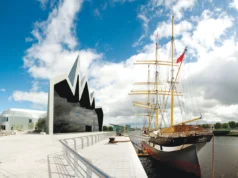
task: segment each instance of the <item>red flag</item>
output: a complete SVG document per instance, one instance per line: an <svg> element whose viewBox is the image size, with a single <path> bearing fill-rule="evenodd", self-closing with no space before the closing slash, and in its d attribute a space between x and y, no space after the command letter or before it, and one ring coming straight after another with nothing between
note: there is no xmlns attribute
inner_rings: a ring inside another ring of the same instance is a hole
<svg viewBox="0 0 238 178"><path fill-rule="evenodd" d="M186 51L186 47L185 49L181 56L177 59L176 63L178 63L182 61L184 57Z"/></svg>

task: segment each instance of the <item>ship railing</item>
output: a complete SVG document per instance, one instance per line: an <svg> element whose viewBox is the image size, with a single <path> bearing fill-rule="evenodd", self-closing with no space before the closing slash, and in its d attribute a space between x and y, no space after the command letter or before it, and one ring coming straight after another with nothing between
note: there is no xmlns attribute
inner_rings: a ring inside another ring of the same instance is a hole
<svg viewBox="0 0 238 178"><path fill-rule="evenodd" d="M88 160L82 156L75 150L73 149L62 140L60 140L61 143L63 147L63 153L67 162L71 167L73 171L73 177L78 178L90 178L94 177L105 178L111 178L111 176L110 176L106 173L94 165L92 163L90 160Z"/></svg>
<svg viewBox="0 0 238 178"><path fill-rule="evenodd" d="M142 147L141 144L142 141L148 142L150 137L146 136L137 135L133 134L130 134L128 135L133 145L140 148Z"/></svg>
<svg viewBox="0 0 238 178"><path fill-rule="evenodd" d="M210 131L183 131L185 132L181 132L165 133L159 133L159 136L170 137L185 137L189 135L193 136L198 135L208 135L213 133Z"/></svg>

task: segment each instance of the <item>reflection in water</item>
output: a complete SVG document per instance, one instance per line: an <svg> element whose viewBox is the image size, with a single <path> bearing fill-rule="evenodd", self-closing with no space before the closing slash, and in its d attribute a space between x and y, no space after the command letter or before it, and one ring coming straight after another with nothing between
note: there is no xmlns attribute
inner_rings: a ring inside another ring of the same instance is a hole
<svg viewBox="0 0 238 178"><path fill-rule="evenodd" d="M157 161L156 161L150 157L140 157L140 160L147 174L148 178L176 178L174 177L183 178L197 178L199 177L192 175L194 174L186 173L185 172L166 166L166 165L161 163Z"/></svg>
<svg viewBox="0 0 238 178"><path fill-rule="evenodd" d="M238 178L238 137L223 137L215 137L215 178ZM186 173L170 168L165 165L155 162L152 158L148 157L141 157L140 159L145 170L149 178L157 178L180 177L193 177ZM202 174L202 178L211 178L212 158L212 142L197 145L197 152L200 164Z"/></svg>
<svg viewBox="0 0 238 178"><path fill-rule="evenodd" d="M66 98L61 98L55 91L54 93L54 133L73 132L95 131L99 131L98 125L98 119L95 110L92 110L80 107L80 103L72 103L68 102Z"/></svg>
<svg viewBox="0 0 238 178"><path fill-rule="evenodd" d="M238 178L238 137L218 136L219 137L215 137L215 177L222 178ZM211 177L212 159L212 142L208 142L198 153L198 155L202 173L203 177L206 178Z"/></svg>

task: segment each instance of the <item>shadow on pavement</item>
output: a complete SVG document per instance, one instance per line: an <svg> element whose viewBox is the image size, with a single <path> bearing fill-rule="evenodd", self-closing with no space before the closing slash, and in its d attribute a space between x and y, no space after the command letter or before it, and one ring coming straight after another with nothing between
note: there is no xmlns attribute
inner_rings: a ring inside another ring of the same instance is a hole
<svg viewBox="0 0 238 178"><path fill-rule="evenodd" d="M73 169L69 166L65 158L64 157L63 152L57 152L59 153L54 153L47 156L48 164L48 170L49 178L54 178L59 177L70 178L74 177L73 173Z"/></svg>

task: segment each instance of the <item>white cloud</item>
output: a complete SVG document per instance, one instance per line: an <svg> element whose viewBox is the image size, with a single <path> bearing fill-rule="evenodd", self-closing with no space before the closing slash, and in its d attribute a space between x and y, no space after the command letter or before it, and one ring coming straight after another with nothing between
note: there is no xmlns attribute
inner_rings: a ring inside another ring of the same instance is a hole
<svg viewBox="0 0 238 178"><path fill-rule="evenodd" d="M74 62L79 53L82 64L83 72L85 73L88 66L94 59L99 59L102 55L97 53L91 49L77 50L75 49L78 44L74 29L75 25L76 14L81 10L82 0L73 0L71 1L60 1L57 7L55 7L49 15L47 21L37 22L35 23L32 33L33 36L36 41L30 48L26 50L26 54L23 59L24 61L24 67L27 68L29 73L34 79L32 83L32 89L29 91L14 91L12 95L9 99L12 99L16 101L28 101L37 104L42 105L46 105L47 101L47 93L39 90L39 86L38 79L48 79L63 73L68 73Z"/></svg>
<svg viewBox="0 0 238 178"><path fill-rule="evenodd" d="M72 6L65 1L49 15L48 20L36 23L33 35L38 41L28 51L24 58L25 66L29 69L29 73L36 79L47 79L64 72L68 73L78 53L82 58L81 62L83 70L88 69L90 88L95 91L96 101L96 106L102 106L104 111L104 124L108 123L123 124L127 123L134 124L143 123L144 117L134 117L133 113L147 111L132 107L132 100L142 100L146 101L146 97L127 96L131 89L136 88L131 84L136 81L147 81L147 66L132 65L137 60L151 60L155 59L155 46L153 41L156 33L159 32L159 39L170 37L171 33L171 20L157 24L158 25L151 35L151 42L142 47L141 53L135 54L121 62L111 62L95 59L101 59L102 55L91 49L76 50L78 43L74 33L75 24L74 23L75 14L80 10L80 7ZM205 10L202 15L184 19L183 11L192 9L196 1L192 1L187 4L183 1L152 1L158 6L164 5L168 8L177 8L180 21L176 21L175 26L176 48L179 54L188 44L188 52L184 60L195 58L195 61L188 63L184 63L180 79L185 79L180 88L185 94L182 103L187 107L186 112L187 115L193 117L199 116L198 102L205 121L210 122L225 121L232 120L237 117L238 99L234 93L238 90L235 76L236 72L238 55L238 45L235 41L235 37L228 35L228 30L233 27L233 19L225 13L220 11L218 16L215 12ZM38 82L34 82L32 89L28 92L17 91L13 93L12 98L17 101L27 100L40 105L47 103L47 94L43 92L38 92L43 97L37 97L38 86ZM170 49L170 42L164 44L160 44L159 53L159 59L164 60L169 59ZM164 81L168 81L166 77L170 69L161 67L159 70ZM181 121L181 115L177 99L176 102L175 114ZM151 76L154 76L154 66L151 66ZM185 90L182 86L189 86ZM153 11L158 9L150 7ZM64 29L57 28L64 26ZM145 18L149 19L146 14ZM228 36L230 38L223 39ZM194 90L193 94L190 90Z"/></svg>
<svg viewBox="0 0 238 178"><path fill-rule="evenodd" d="M141 6L139 11L137 15L137 18L141 19L143 28L145 29L145 34L142 34L140 38L144 35L147 34L149 23L149 22L153 21L157 21L158 17L163 16L170 16L174 15L175 17L175 22L180 20L184 17L184 13L192 10L196 3L196 0L151 0L146 4ZM170 21L164 22L158 26L159 36L165 37L170 36L171 32L171 23ZM192 23L186 24L186 19L183 23L185 24L178 25L177 32L182 32L187 28L192 28ZM133 46L141 43L140 41L142 40L138 39L133 45ZM151 38L155 39L156 34ZM181 33L176 33L179 34Z"/></svg>
<svg viewBox="0 0 238 178"><path fill-rule="evenodd" d="M176 46L181 53L185 46L188 45L188 51L186 60L190 57L194 58L198 61L184 64L182 70L181 77L187 85L187 89L182 88L185 95L183 104L187 107L186 112L191 118L186 117L187 120L202 114L205 122L212 123L220 121L225 122L236 119L237 115L238 99L235 93L238 89L237 83L231 81L236 81L236 66L238 66L238 47L233 36L225 40L229 31L226 30L233 26L233 18L220 10L218 15L209 11L205 10L201 18L197 17L194 25L189 19L176 22L175 27ZM133 87L132 83L137 80L145 81L147 72L146 66L137 68L131 64L138 59L154 59L154 44L146 44L142 52L129 58L123 62L117 63L106 63L96 66L92 65L93 69L97 69L98 78L92 71L89 75L95 78L91 81L91 85L96 89L96 95L99 100L99 104L104 107L106 123L117 123L124 124L131 119L137 117L130 115L134 112L143 112L143 110L133 108L131 102L133 101L133 97L127 95ZM168 37L171 35L171 23L160 23L158 28L152 33L151 40L154 40L155 33L159 30L159 36ZM161 46L159 51L160 59L167 59L169 50L170 42ZM136 123L143 123L143 119L139 117L139 120L130 120L131 124ZM177 103L175 116L179 118L180 111L178 107ZM209 37L214 34L213 39ZM221 39L222 43L217 44ZM108 74L113 72L113 76ZM143 98L146 102L146 97ZM226 112L222 113L227 108Z"/></svg>
<svg viewBox="0 0 238 178"><path fill-rule="evenodd" d="M89 64L93 60L98 59L103 55L97 54L94 50L90 49L76 50L78 44L78 40L75 34L75 22L76 14L81 10L82 0L73 0L71 1L63 1L56 7L52 11L49 15L47 20L40 22L36 22L34 28L32 32L33 37L37 40L28 50L27 48L26 54L23 59L24 61L24 67L27 68L30 75L35 78L48 79L63 73L68 73L77 56L80 54L81 61L87 61L84 63Z"/></svg>
<svg viewBox="0 0 238 178"><path fill-rule="evenodd" d="M238 10L238 0L231 0L233 1L229 3L229 7L234 8L237 10Z"/></svg>
<svg viewBox="0 0 238 178"><path fill-rule="evenodd" d="M119 3L132 2L136 0L112 0L113 4L114 3L120 2Z"/></svg>
<svg viewBox="0 0 238 178"><path fill-rule="evenodd" d="M167 38L167 37L171 37L172 31L172 23L170 19L169 21L165 22L163 22L159 23L157 28L151 36L150 35L151 40L155 41L156 35L158 33L159 40L160 39L164 37ZM180 22L175 24L174 27L174 36L177 37L183 35L183 33L187 32L192 30L193 26L191 23L185 20L184 20Z"/></svg>
<svg viewBox="0 0 238 178"><path fill-rule="evenodd" d="M11 97L9 97L9 100L20 101L20 102L22 101L26 101L45 106L47 105L48 98L48 94L44 92L28 92L18 91L14 91Z"/></svg>
<svg viewBox="0 0 238 178"><path fill-rule="evenodd" d="M35 92L39 90L39 82L35 80L33 81L32 82L32 86L31 91Z"/></svg>
<svg viewBox="0 0 238 178"><path fill-rule="evenodd" d="M143 26L146 32L147 32L148 28L149 19L143 14L138 14L137 16L141 21L142 19L143 25Z"/></svg>
<svg viewBox="0 0 238 178"><path fill-rule="evenodd" d="M98 8L97 7L94 11L94 15L100 18L101 20L102 16Z"/></svg>
<svg viewBox="0 0 238 178"><path fill-rule="evenodd" d="M1 88L0 91L2 92L6 92L6 89L5 88Z"/></svg>
<svg viewBox="0 0 238 178"><path fill-rule="evenodd" d="M25 101L30 102L34 105L32 105L33 108L42 109L46 107L47 106L48 98L48 93L41 91L38 90L40 89L39 82L37 80L33 80L32 83L32 89L31 87L30 91L14 91L13 94L7 99L11 101L12 100L19 102Z"/></svg>
<svg viewBox="0 0 238 178"><path fill-rule="evenodd" d="M24 40L27 42L31 42L34 41L32 38L28 37Z"/></svg>
<svg viewBox="0 0 238 178"><path fill-rule="evenodd" d="M44 11L46 8L46 6L49 0L37 0L40 2L41 6L41 7Z"/></svg>
<svg viewBox="0 0 238 178"><path fill-rule="evenodd" d="M142 44L142 40L146 37L144 34L137 40L139 41L137 41L131 45L134 47L136 47Z"/></svg>
<svg viewBox="0 0 238 178"><path fill-rule="evenodd" d="M196 29L193 33L193 38L200 44L207 48L215 47L214 46L215 40L218 40L225 32L228 29L233 25L233 18L223 13L217 18L208 17L210 16L206 14L208 13L203 13L202 17L203 19L202 20L198 22ZM206 12L208 11L203 11Z"/></svg>
<svg viewBox="0 0 238 178"><path fill-rule="evenodd" d="M186 9L190 9L191 10L194 6L196 2L196 0L178 0L176 4L175 3L173 7L172 5L172 11L174 14L177 20L180 20L183 16L183 11L188 10ZM168 5L167 7L169 7Z"/></svg>

